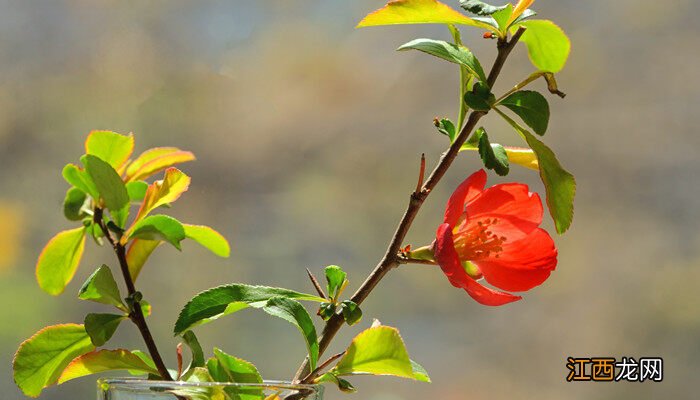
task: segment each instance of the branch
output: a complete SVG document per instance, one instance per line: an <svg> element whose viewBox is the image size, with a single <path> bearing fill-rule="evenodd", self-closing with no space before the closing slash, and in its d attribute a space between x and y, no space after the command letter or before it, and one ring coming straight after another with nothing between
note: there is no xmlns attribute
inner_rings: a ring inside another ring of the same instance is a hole
<svg viewBox="0 0 700 400"><path fill-rule="evenodd" d="M136 325L142 336L149 352L163 380L169 381L173 380L168 371L158 350L144 316L139 301L133 303L132 309L129 315L130 320ZM121 244L114 240L104 223L103 217L104 209L96 207L94 212L93 221L99 225L105 236L114 249L118 259L123 277L130 297L134 296L136 292L135 286L129 271L125 247Z"/></svg>
<svg viewBox="0 0 700 400"><path fill-rule="evenodd" d="M477 125L479 121L488 112L478 111L473 111L457 137L447 151L443 153L438 163L419 192L412 193L407 207L383 257L362 285L350 300L359 305L363 302L388 272L399 265L400 261L399 254L400 247L408 232L418 212L430 193L443 177L456 158L461 148ZM500 39L498 43L498 54L487 79L489 87L493 86L501 72L506 60L524 32L526 28L520 27L509 42L507 39ZM319 354L323 354L336 334L343 325L344 321L341 315L335 314L326 322L319 345ZM309 371L308 360L304 360L294 380L303 383L309 383L306 379L299 381L300 377Z"/></svg>
<svg viewBox="0 0 700 400"><path fill-rule="evenodd" d="M313 371L306 376L302 381L306 382L310 382L320 375L321 372L332 363L340 358L346 354L346 350L342 352L334 355L320 365Z"/></svg>

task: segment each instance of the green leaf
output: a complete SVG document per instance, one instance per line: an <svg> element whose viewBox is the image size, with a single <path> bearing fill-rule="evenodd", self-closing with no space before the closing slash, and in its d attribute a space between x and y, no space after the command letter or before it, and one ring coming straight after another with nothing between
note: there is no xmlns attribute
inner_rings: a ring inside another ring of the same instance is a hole
<svg viewBox="0 0 700 400"><path fill-rule="evenodd" d="M486 168L493 170L499 175L504 176L509 173L509 163L508 156L503 146L499 144L491 144L486 131L482 128L480 128L481 133L478 146L480 156Z"/></svg>
<svg viewBox="0 0 700 400"><path fill-rule="evenodd" d="M183 386L181 389L169 391L171 394L179 398L190 400L230 400L230 397L226 394L221 386L200 385L198 388L195 384L195 387L187 387ZM194 383L206 383L215 382L206 368L194 368L187 378L185 382Z"/></svg>
<svg viewBox="0 0 700 400"><path fill-rule="evenodd" d="M488 112L491 108L495 101L495 96L490 91L488 87L484 84L478 82L475 83L472 91L465 93L464 98L466 104L471 108L476 111L481 111Z"/></svg>
<svg viewBox="0 0 700 400"><path fill-rule="evenodd" d="M139 203L144 199L146 192L148 188L148 183L143 181L133 181L125 184L129 198L131 202Z"/></svg>
<svg viewBox="0 0 700 400"><path fill-rule="evenodd" d="M483 2L479 0L460 0L460 6L465 10L473 14L484 16L488 16L494 13L507 7L507 5L501 6L494 6Z"/></svg>
<svg viewBox="0 0 700 400"><path fill-rule="evenodd" d="M435 121L435 125L439 132L445 135L450 139L450 143L453 143L457 135L456 127L449 119L445 118L438 120L436 117Z"/></svg>
<svg viewBox="0 0 700 400"><path fill-rule="evenodd" d="M354 393L357 391L351 383L345 379L341 378L330 372L329 372L320 376L314 380L314 383L332 383L336 385L341 392L350 393Z"/></svg>
<svg viewBox="0 0 700 400"><path fill-rule="evenodd" d="M89 134L85 144L86 150L86 154L95 156L106 162L116 170L120 167L128 160L132 153L134 148L134 139L132 134L124 135L109 131L93 131Z"/></svg>
<svg viewBox="0 0 700 400"><path fill-rule="evenodd" d="M46 327L21 344L13 361L14 381L26 396L37 397L43 389L57 382L62 372L73 359L83 354L90 352L95 349L83 325L71 324L65 324Z"/></svg>
<svg viewBox="0 0 700 400"><path fill-rule="evenodd" d="M411 359L411 363L413 371L414 379L418 381L429 383L431 382L431 380L426 370L419 364L412 360Z"/></svg>
<svg viewBox="0 0 700 400"><path fill-rule="evenodd" d="M531 133L523 128L510 118L499 110L495 109L526 141L530 147L537 155L541 180L544 184L546 191L546 197L548 208L553 219L558 233L562 234L568 230L572 222L574 210L574 201L576 189L576 184L574 176L562 167L552 150L539 140Z"/></svg>
<svg viewBox="0 0 700 400"><path fill-rule="evenodd" d="M85 240L85 227L81 227L60 232L50 240L44 248L38 259L36 266L36 275L39 286L46 292L52 295L59 295L64 291L66 286L72 279L79 265L84 250Z"/></svg>
<svg viewBox="0 0 700 400"><path fill-rule="evenodd" d="M131 277L135 282L141 272L141 270L152 253L162 242L149 240L133 239L127 252L127 260Z"/></svg>
<svg viewBox="0 0 700 400"><path fill-rule="evenodd" d="M73 164L67 164L62 171L62 175L66 181L68 183L76 187L96 199L100 198L97 188L91 178L86 171Z"/></svg>
<svg viewBox="0 0 700 400"><path fill-rule="evenodd" d="M214 358L207 360L207 366L211 375L215 380L221 382L244 383L262 383L263 379L255 366L251 363L236 357L230 355L217 348L214 348ZM217 363L214 373L211 366Z"/></svg>
<svg viewBox="0 0 700 400"><path fill-rule="evenodd" d="M513 8L512 4L507 4L506 6L491 15L497 25L500 32L506 32L509 25L509 21L513 14Z"/></svg>
<svg viewBox="0 0 700 400"><path fill-rule="evenodd" d="M124 315L108 314L101 314L89 313L85 318L85 329L90 337L93 344L97 347L103 346L113 335L121 322L128 317Z"/></svg>
<svg viewBox="0 0 700 400"><path fill-rule="evenodd" d="M472 92L467 92L464 96L464 101L469 107L475 111L481 111L488 112L491 108L489 101L489 97L479 94Z"/></svg>
<svg viewBox="0 0 700 400"><path fill-rule="evenodd" d="M138 357L151 368L153 369L157 369L155 363L149 355L142 351L138 350L132 350L134 351L130 352ZM136 373L132 373L133 376ZM132 372L136 372L138 371L134 371ZM159 374L155 374L153 375L157 375Z"/></svg>
<svg viewBox="0 0 700 400"><path fill-rule="evenodd" d="M64 201L63 205L64 211L64 215L68 220L73 221L80 221L87 215L82 208L85 202L87 195L81 190L75 187L71 187L67 192Z"/></svg>
<svg viewBox="0 0 700 400"><path fill-rule="evenodd" d="M531 62L535 67L544 72L557 73L562 70L565 65L571 50L571 43L565 33L555 24L551 21L547 20L533 20L520 23L517 26L523 26L527 28L520 40L526 44ZM517 30L516 25L510 31Z"/></svg>
<svg viewBox="0 0 700 400"><path fill-rule="evenodd" d="M296 326L302 334L305 340L309 356L309 363L311 370L315 370L319 355L319 346L316 331L311 318L305 308L297 301L284 297L272 297L262 309L269 314L285 320Z"/></svg>
<svg viewBox="0 0 700 400"><path fill-rule="evenodd" d="M408 353L397 329L385 326L378 326L365 330L353 339L345 354L331 372L338 376L359 374L388 375L406 378L415 379L412 365Z"/></svg>
<svg viewBox="0 0 700 400"><path fill-rule="evenodd" d="M480 81L485 83L487 79L480 63L473 53L465 47L439 40L425 39L416 39L401 46L396 50L400 51L411 50L418 50L450 62L466 67L469 73L477 77Z"/></svg>
<svg viewBox="0 0 700 400"><path fill-rule="evenodd" d="M181 249L180 242L186 238L185 229L181 223L174 218L164 215L155 215L144 218L138 222L131 228L129 238L132 239L159 240L165 241L171 244L180 251Z"/></svg>
<svg viewBox="0 0 700 400"><path fill-rule="evenodd" d="M128 309L124 304L119 290L117 284L109 267L103 264L88 278L81 288L78 295L79 299L92 301L104 304L112 305L127 313Z"/></svg>
<svg viewBox="0 0 700 400"><path fill-rule="evenodd" d="M195 334L191 331L187 331L182 337L185 343L190 348L192 355L192 359L188 370L192 368L203 367L205 366L205 362L202 348Z"/></svg>
<svg viewBox="0 0 700 400"><path fill-rule="evenodd" d="M352 326L356 324L361 321L363 315L361 310L358 305L354 301L346 300L341 303L341 308L344 319L348 325Z"/></svg>
<svg viewBox="0 0 700 400"><path fill-rule="evenodd" d="M128 204L122 208L118 210L110 210L110 214L116 227L118 228L119 236L123 236L124 231L126 223L128 219L130 208Z"/></svg>
<svg viewBox="0 0 700 400"><path fill-rule="evenodd" d="M210 322L221 317L249 307L262 308L269 299L275 297L281 297L306 301L313 301L322 303L327 301L323 298L286 289L261 286L255 286L240 284L231 284L210 289L197 295L187 303L181 312L175 325L174 334L179 335L193 327Z"/></svg>
<svg viewBox="0 0 700 400"><path fill-rule="evenodd" d="M319 316L325 321L329 320L336 312L336 304L332 302L328 302L326 303L322 303L319 307L317 314Z"/></svg>
<svg viewBox="0 0 700 400"><path fill-rule="evenodd" d="M102 350L85 354L77 358L70 363L60 377L58 383L61 384L70 380L103 372L108 371L126 370L133 374L158 374L158 371L143 360L137 355L122 348L117 350Z"/></svg>
<svg viewBox="0 0 700 400"><path fill-rule="evenodd" d="M337 300L340 293L346 284L347 278L346 280L347 275L340 266L332 265L325 268L325 274L327 282L327 293L332 299Z"/></svg>
<svg viewBox="0 0 700 400"><path fill-rule="evenodd" d="M511 26L515 24L517 24L525 20L537 15L538 14L534 11L530 9L527 9L510 24Z"/></svg>
<svg viewBox="0 0 700 400"><path fill-rule="evenodd" d="M219 233L213 229L207 226L184 224L185 236L188 238L193 240L209 250L217 256L225 258L229 257L230 253L230 247L228 241Z"/></svg>
<svg viewBox="0 0 700 400"><path fill-rule="evenodd" d="M100 195L108 209L112 211L117 211L122 209L129 204L129 197L125 186L119 175L110 164L95 156L91 155L84 155L81 159L88 174L94 183Z"/></svg>
<svg viewBox="0 0 700 400"><path fill-rule="evenodd" d="M516 91L498 103L508 108L518 115L523 121L539 135L544 135L548 126L550 115L550 110L549 105L545 97L537 91Z"/></svg>
<svg viewBox="0 0 700 400"><path fill-rule="evenodd" d="M404 0L400 1L389 1L386 6L367 15L357 26L358 28L363 27L402 24L424 24L428 23L451 24L457 24L473 26L490 29L488 25L468 17L440 2L435 0Z"/></svg>

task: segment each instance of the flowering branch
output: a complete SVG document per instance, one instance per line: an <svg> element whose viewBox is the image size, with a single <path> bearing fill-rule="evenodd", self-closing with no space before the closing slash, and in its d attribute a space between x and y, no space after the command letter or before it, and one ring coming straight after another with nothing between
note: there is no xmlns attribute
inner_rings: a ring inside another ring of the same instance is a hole
<svg viewBox="0 0 700 400"><path fill-rule="evenodd" d="M401 219L397 228L383 257L362 285L350 299L359 305L364 301L389 271L401 264L400 248L418 212L430 193L443 177L458 155L461 148L477 125L479 121L488 112L482 111L473 111L461 131L447 151L443 153L438 163L420 190L411 194L408 206ZM509 55L525 31L525 27L520 27L510 40L503 38L498 40L498 53L487 79L488 86L493 87ZM336 314L326 322L319 344L319 353L323 353L344 323L342 315ZM308 373L308 360L304 360L294 380L303 383L309 383L308 377L300 380L301 376Z"/></svg>

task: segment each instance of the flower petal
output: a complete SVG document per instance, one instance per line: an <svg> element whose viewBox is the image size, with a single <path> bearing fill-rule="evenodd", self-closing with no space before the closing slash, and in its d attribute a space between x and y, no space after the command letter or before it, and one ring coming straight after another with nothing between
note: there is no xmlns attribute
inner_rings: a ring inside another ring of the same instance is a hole
<svg viewBox="0 0 700 400"><path fill-rule="evenodd" d="M498 306L520 300L521 297L502 292L499 292L483 286L468 276L461 264L454 246L452 235L452 230L450 224L441 224L437 231L437 237L435 243L435 258L444 273L453 286L464 289L475 300L481 304L491 306Z"/></svg>
<svg viewBox="0 0 700 400"><path fill-rule="evenodd" d="M444 219L444 223L445 223L455 226L464 211L465 204L466 204L473 200L481 194L485 186L487 178L486 172L482 169L474 173L461 183L453 193L447 203Z"/></svg>
<svg viewBox="0 0 700 400"><path fill-rule="evenodd" d="M506 242L503 246L503 251L499 253L499 258L491 257L485 260L480 260L475 262L482 272L487 282L501 289L511 291L526 291L543 283L557 266L557 250L551 236L544 230L538 228L525 238L511 243Z"/></svg>
<svg viewBox="0 0 700 400"><path fill-rule="evenodd" d="M537 193L531 193L527 185L516 183L508 183L493 186L483 191L480 196L476 197L468 204L466 209L468 218L467 224L471 225L487 219L498 219L497 223L489 225L489 230L498 236L504 236L511 242L519 240L538 228L542 221L543 213L542 201Z"/></svg>

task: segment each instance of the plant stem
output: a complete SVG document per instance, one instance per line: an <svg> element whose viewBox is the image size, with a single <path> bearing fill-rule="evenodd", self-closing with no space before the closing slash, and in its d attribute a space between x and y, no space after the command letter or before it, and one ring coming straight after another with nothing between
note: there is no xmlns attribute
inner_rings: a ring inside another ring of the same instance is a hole
<svg viewBox="0 0 700 400"><path fill-rule="evenodd" d="M468 108L464 99L467 89L468 83L471 78L465 66L460 66L459 68L460 72L460 79L459 102L460 105L457 123L457 129L458 131L462 129ZM461 34L458 28L453 25L448 25L449 30L452 35L456 45L462 46Z"/></svg>
<svg viewBox="0 0 700 400"><path fill-rule="evenodd" d="M391 240L386 252L380 261L362 285L352 297L351 301L359 305L363 302L388 272L399 265L400 259L400 248L418 212L430 193L443 177L459 153L460 149L475 128L479 121L487 112L473 111L457 137L447 151L443 153L438 163L424 184L421 191L412 193L407 207ZM498 54L487 79L488 86L493 87L509 55L525 31L525 27L520 27L509 42L506 38L498 40ZM326 322L319 345L319 354L323 354L328 347L330 343L344 323L342 316L335 314ZM296 381L309 372L308 360L304 360L294 379ZM300 383L308 383L303 379Z"/></svg>
<svg viewBox="0 0 700 400"><path fill-rule="evenodd" d="M142 336L150 354L162 379L168 381L173 380L168 371L158 350L155 342L145 319L140 302L134 301L131 307L132 309L129 315L130 320L136 325ZM96 206L93 219L93 221L99 225L105 236L115 251L128 292L129 296L133 298L137 292L129 271L125 246L114 240L104 223L103 216L104 210Z"/></svg>

